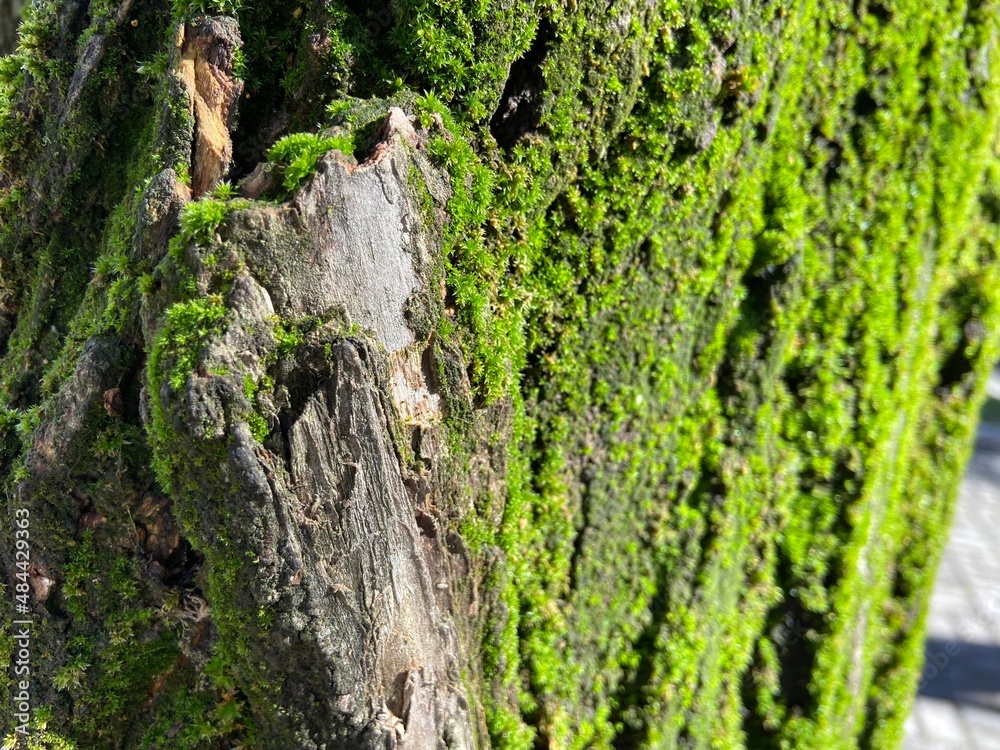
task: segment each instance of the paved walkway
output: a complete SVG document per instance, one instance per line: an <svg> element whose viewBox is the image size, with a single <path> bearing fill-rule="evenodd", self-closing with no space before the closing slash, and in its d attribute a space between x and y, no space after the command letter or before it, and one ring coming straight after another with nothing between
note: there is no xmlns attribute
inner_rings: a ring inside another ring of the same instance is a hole
<svg viewBox="0 0 1000 750"><path fill-rule="evenodd" d="M903 750L1000 750L1000 426L984 422L981 428L975 453L962 484L952 533L939 570L929 613L926 662L916 705L907 723Z"/></svg>

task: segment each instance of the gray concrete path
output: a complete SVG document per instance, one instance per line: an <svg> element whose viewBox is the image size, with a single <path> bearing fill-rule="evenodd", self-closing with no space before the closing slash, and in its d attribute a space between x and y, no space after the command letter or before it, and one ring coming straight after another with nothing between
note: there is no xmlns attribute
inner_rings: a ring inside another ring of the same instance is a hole
<svg viewBox="0 0 1000 750"><path fill-rule="evenodd" d="M962 484L954 524L938 575L929 612L926 663L915 708L907 723L903 750L1000 750L1000 426L983 422L975 452Z"/></svg>

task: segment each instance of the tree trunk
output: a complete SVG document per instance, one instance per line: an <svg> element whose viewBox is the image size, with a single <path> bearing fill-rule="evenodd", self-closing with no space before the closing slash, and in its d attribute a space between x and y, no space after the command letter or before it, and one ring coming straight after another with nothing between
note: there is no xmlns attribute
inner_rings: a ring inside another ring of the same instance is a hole
<svg viewBox="0 0 1000 750"><path fill-rule="evenodd" d="M0 0L0 54L7 55L15 51L17 38L17 26L23 12L24 0Z"/></svg>
<svg viewBox="0 0 1000 750"><path fill-rule="evenodd" d="M1000 8L994 0L895 2L493 2L218 0L35 0L19 33L19 51L1 60L0 457L4 480L2 686L14 699L0 726L11 742L29 730L28 747L135 748L890 748L898 745L919 674L926 603L1000 330ZM8 45L17 9L0 6L0 45Z"/></svg>

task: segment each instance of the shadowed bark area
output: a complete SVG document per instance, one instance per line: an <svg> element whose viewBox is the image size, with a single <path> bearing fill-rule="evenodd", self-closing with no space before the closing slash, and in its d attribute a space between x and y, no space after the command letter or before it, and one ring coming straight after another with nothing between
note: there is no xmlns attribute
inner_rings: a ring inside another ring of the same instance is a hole
<svg viewBox="0 0 1000 750"><path fill-rule="evenodd" d="M992 2L671 2L477 3L212 0L37 0L26 14L17 51L0 60L0 471L7 522L0 530L4 593L0 638L4 694L19 691L14 619L31 619L29 748L469 749L604 748L895 748L919 677L926 603L990 365L1000 354L1000 9ZM0 734L13 740L23 721L0 713Z"/></svg>
<svg viewBox="0 0 1000 750"><path fill-rule="evenodd" d="M0 54L7 55L15 51L17 39L17 30L24 7L24 0L4 0L0 5Z"/></svg>

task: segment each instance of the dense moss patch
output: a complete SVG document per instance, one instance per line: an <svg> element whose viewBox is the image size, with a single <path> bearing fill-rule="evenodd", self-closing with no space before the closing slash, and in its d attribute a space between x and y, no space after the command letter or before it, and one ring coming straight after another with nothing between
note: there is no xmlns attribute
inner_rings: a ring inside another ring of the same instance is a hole
<svg viewBox="0 0 1000 750"><path fill-rule="evenodd" d="M467 471L484 421L506 408L513 435L499 435L507 486L455 505L452 521L476 560L488 604L473 640L475 688L495 747L892 747L898 740L920 668L924 611L988 369L997 357L1000 146L997 39L1000 10L993 1L797 2L524 3L184 2L138 4L133 18L118 21L110 4L94 4L88 19L65 19L54 3L35 3L17 54L0 62L0 206L1 458L12 488L27 479L33 432L53 417L58 394L90 337L112 334L129 343L152 393L183 388L207 337L226 325L225 293L236 267L208 247L238 201L231 185L185 208L167 260L137 257L133 242L138 204L151 177L169 166L182 178L191 165L182 136L191 119L163 78L173 38L168 22L210 12L236 15L245 43L237 68L247 88L234 138L234 183L266 159L274 163L284 196L304 183L325 151L358 152L387 103L406 108L432 136L426 151L451 177L442 259L443 300L429 323L442 369L455 471ZM144 576L128 553L108 554L75 527L78 511L45 486L37 502L52 507L49 533L70 629L48 678L59 701L50 724L66 730L70 700L86 717L64 733L85 746L159 684L152 723L139 746L160 747L170 727L207 712L212 719L175 737L173 747L197 747L227 734L253 739L244 701L268 702L268 676L245 669L268 613L239 611L240 546L227 539L207 562L206 587L224 643L206 664L178 665L185 637L168 611L152 612ZM184 498L201 488L174 486L173 460L221 464L225 447L191 449L154 398L147 436L136 414L122 426L92 418L105 478L153 463L159 488L174 492L185 534L204 543L210 535ZM66 121L44 114L68 97L79 53L106 37L102 62ZM274 383L267 377L243 383L252 435L265 441L271 425L258 407ZM276 320L274 363L294 353L310 323ZM138 308L164 288L162 324L154 341L142 342ZM89 479L97 506L132 508L132 491ZM142 643L110 643L98 622L121 634L146 632ZM108 514L109 536L128 534L127 517ZM196 686L199 674L216 674L210 690Z"/></svg>
<svg viewBox="0 0 1000 750"><path fill-rule="evenodd" d="M990 273L996 218L977 209L988 186L980 167L996 157L996 91L969 62L994 31L972 30L982 16L917 5L895 7L888 18L860 7L801 4L752 12L734 7L674 8L648 37L631 24L635 68L590 70L590 88L619 106L595 107L574 131L563 118L581 104L560 90L582 66L560 68L562 57L587 48L588 34L553 13L529 57L536 70L528 81L533 122L519 136L484 132L474 113L460 107L447 125L467 138L442 138L434 147L457 187L450 208L449 283L484 398L518 388L524 400L519 452L523 466L512 478L501 542L514 569L507 596L519 603L502 639L518 645L527 680L521 683L521 715L556 746L713 745L890 746L897 738L919 668L919 636L932 565L964 454L917 448L920 434L949 434L954 445L967 445L981 381L996 352L985 321L997 308L981 294L954 319L952 331L969 329L955 376L937 339L941 309L955 310L953 263L970 252L977 274ZM916 523L913 480L927 470L951 476L946 493L932 480L923 492L926 519ZM597 141L565 178L552 165L576 156L587 135ZM430 95L419 106L446 118L456 111ZM498 710L494 740L509 741L509 720ZM943 399L965 415L935 423ZM946 167L954 153L975 153L970 165ZM920 592L898 579L922 574ZM941 46L942 33L965 42Z"/></svg>

